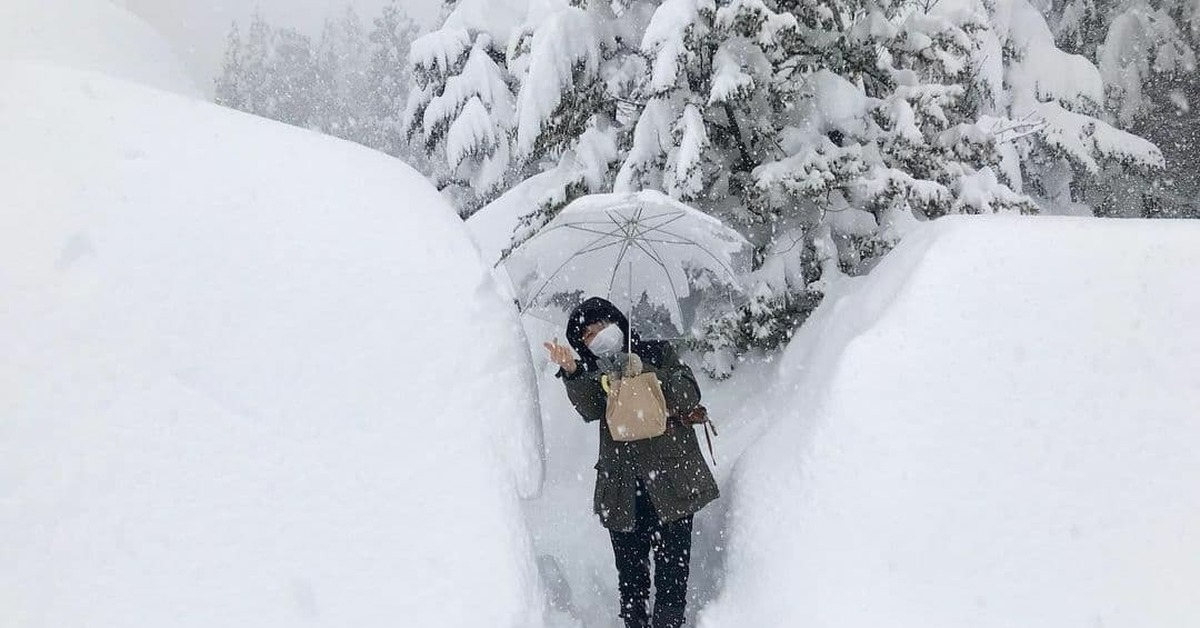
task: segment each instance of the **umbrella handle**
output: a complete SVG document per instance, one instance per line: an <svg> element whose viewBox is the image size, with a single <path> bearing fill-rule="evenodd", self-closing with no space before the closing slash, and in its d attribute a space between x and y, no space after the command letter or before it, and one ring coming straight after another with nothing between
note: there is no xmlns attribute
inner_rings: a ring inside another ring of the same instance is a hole
<svg viewBox="0 0 1200 628"><path fill-rule="evenodd" d="M628 310L629 332L627 335L627 354L632 354L633 315L633 306L632 267L632 261L627 263L628 273L628 281L627 285L628 289L629 306Z"/></svg>

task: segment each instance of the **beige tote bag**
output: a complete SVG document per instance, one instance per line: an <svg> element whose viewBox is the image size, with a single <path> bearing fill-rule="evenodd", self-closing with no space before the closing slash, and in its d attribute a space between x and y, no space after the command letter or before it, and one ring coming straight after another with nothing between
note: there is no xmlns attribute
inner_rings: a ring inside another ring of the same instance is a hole
<svg viewBox="0 0 1200 628"><path fill-rule="evenodd" d="M665 398L656 373L644 373L640 359L633 355L624 378L608 380L606 418L612 439L619 442L629 442L647 439L663 435L666 431L667 413Z"/></svg>

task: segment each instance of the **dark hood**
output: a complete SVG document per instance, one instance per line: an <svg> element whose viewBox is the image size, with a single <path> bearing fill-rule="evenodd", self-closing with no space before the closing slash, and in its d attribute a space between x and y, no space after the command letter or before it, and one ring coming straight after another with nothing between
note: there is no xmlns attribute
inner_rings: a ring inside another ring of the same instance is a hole
<svg viewBox="0 0 1200 628"><path fill-rule="evenodd" d="M627 316L608 300L598 297L591 297L581 303L573 309L569 316L565 338L580 357L585 366L585 370L595 370L597 358L584 343L582 336L586 327L596 322L605 321L616 324L621 330L624 336L623 342L628 343L631 336L630 325ZM655 342L643 342L634 331L632 337L633 352L656 366L660 361L660 350Z"/></svg>

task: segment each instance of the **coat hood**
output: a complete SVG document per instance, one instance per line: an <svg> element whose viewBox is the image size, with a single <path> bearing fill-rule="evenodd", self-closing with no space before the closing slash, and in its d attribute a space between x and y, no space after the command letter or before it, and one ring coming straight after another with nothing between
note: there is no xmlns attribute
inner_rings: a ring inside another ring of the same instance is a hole
<svg viewBox="0 0 1200 628"><path fill-rule="evenodd" d="M608 300L598 297L591 297L574 308L570 314L567 326L566 337L569 343L590 369L595 366L597 358L586 345L583 339L584 330L590 325L603 321L614 323L620 328L623 334L623 342L628 343L630 332L628 318L613 304Z"/></svg>
<svg viewBox="0 0 1200 628"><path fill-rule="evenodd" d="M596 322L605 321L616 324L623 333L623 342L629 343L632 336L632 348L634 352L653 365L657 365L661 360L661 349L656 342L643 342L636 332L632 332L627 316L608 300L598 297L591 297L581 303L573 309L569 316L566 333L567 341L580 357L586 370L595 370L598 357L583 342L583 333L586 327Z"/></svg>

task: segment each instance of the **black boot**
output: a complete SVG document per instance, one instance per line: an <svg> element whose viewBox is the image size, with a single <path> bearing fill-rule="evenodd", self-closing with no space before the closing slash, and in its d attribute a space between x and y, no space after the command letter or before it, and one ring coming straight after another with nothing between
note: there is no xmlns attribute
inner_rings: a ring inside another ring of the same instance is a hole
<svg viewBox="0 0 1200 628"><path fill-rule="evenodd" d="M651 628L683 628L685 621L685 611L684 607L674 607L657 604L655 604Z"/></svg>

